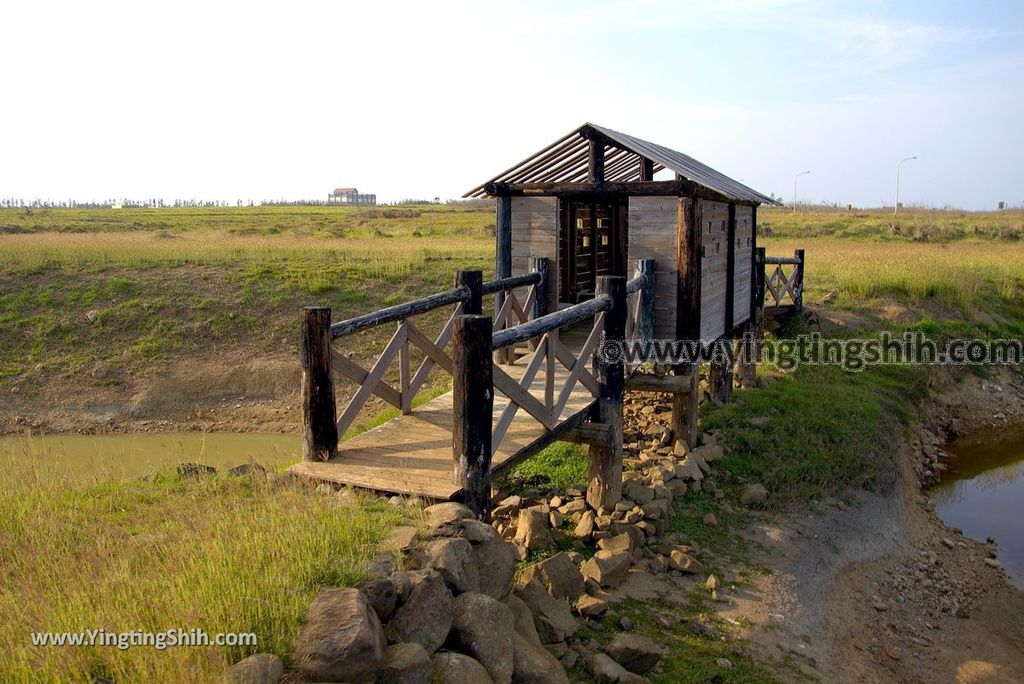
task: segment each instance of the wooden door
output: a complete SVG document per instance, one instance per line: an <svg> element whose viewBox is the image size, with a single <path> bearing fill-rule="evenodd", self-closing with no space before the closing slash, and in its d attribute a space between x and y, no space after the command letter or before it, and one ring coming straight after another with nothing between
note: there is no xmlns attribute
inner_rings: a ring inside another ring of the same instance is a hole
<svg viewBox="0 0 1024 684"><path fill-rule="evenodd" d="M626 200L600 201L567 201L562 204L559 255L559 273L560 291L559 298L561 302L576 303L592 298L595 294L597 277L603 275L625 275Z"/></svg>

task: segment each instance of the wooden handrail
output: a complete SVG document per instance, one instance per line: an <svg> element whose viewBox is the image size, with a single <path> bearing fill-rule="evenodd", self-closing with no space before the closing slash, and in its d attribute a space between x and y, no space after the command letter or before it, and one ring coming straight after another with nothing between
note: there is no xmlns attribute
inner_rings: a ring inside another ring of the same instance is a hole
<svg viewBox="0 0 1024 684"><path fill-rule="evenodd" d="M523 324L494 333L492 340L492 349L499 349L523 342L546 333L589 318L610 308L612 303L610 298L602 295L559 311L551 313Z"/></svg>
<svg viewBox="0 0 1024 684"><path fill-rule="evenodd" d="M418 299L379 310L335 323L331 325L331 340L386 323L400 320L446 306L467 301L471 295L469 287L458 287Z"/></svg>
<svg viewBox="0 0 1024 684"><path fill-rule="evenodd" d="M632 294L648 286L648 280L645 274L640 273L626 283L626 294Z"/></svg>
<svg viewBox="0 0 1024 684"><path fill-rule="evenodd" d="M543 275L538 272L532 272L527 274L494 280L482 284L482 293L486 295L513 289L520 287L539 284Z"/></svg>
<svg viewBox="0 0 1024 684"><path fill-rule="evenodd" d="M797 265L801 263L800 259L793 257L772 257L766 256L764 260L765 264L781 265L786 264Z"/></svg>

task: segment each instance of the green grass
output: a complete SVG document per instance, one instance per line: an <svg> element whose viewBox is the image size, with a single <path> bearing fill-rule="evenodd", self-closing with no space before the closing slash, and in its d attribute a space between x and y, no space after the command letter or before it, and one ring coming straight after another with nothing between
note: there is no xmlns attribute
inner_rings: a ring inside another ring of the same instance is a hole
<svg viewBox="0 0 1024 684"><path fill-rule="evenodd" d="M587 481L588 460L586 447L566 442L557 442L515 467L499 486L511 492L520 492L528 488L537 488L546 492L563 493L570 487L586 487Z"/></svg>
<svg viewBox="0 0 1024 684"><path fill-rule="evenodd" d="M295 485L276 487L224 475L186 481L167 475L151 481L113 482L89 486L74 486L51 479L33 479L6 467L0 470L0 647L0 682L82 682L100 676L119 681L192 682L219 681L225 667L252 652L272 652L288 658L310 601L321 586L355 586L364 578L362 562L372 556L375 545L402 516L397 508L370 499L347 505ZM102 629L109 633L136 630L159 632L171 629L255 633L260 641L255 648L177 648L160 651L150 648L31 647L30 631L57 632Z"/></svg>
<svg viewBox="0 0 1024 684"><path fill-rule="evenodd" d="M757 214L759 229L764 236L799 239L830 237L858 240L874 240L890 242L953 242L969 240L1005 241L1017 241L1024 237L1024 211L977 212L926 210L909 209L895 216L891 210L854 210L814 207L793 213L791 209L760 207Z"/></svg>

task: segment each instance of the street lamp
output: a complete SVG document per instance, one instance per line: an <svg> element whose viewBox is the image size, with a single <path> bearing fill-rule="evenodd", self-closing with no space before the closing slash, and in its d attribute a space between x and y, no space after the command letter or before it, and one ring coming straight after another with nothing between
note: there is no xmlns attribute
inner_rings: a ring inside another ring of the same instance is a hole
<svg viewBox="0 0 1024 684"><path fill-rule="evenodd" d="M808 170L797 174L794 179L793 205L793 213L796 214L797 202L797 181L800 176L809 174L812 172Z"/></svg>
<svg viewBox="0 0 1024 684"><path fill-rule="evenodd" d="M896 184L894 208L894 214L898 213L899 209L899 200L900 178L901 167L904 162L917 159L916 155L900 160L897 165Z"/></svg>

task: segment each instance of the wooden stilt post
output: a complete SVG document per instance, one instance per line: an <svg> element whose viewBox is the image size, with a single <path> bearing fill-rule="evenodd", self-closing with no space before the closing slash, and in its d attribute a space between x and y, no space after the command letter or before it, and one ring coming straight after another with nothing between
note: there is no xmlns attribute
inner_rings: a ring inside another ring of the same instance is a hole
<svg viewBox="0 0 1024 684"><path fill-rule="evenodd" d="M757 325L754 320L749 320L744 324L739 343L735 365L736 376L740 387L745 388L756 387L758 383L757 372L757 363L759 359L760 346L757 331Z"/></svg>
<svg viewBox="0 0 1024 684"><path fill-rule="evenodd" d="M688 374L688 391L672 393L672 425L673 439L682 441L689 447L695 447L697 440L697 424L699 401L699 381L698 366L694 365L688 368L684 366L677 366L675 370L676 375Z"/></svg>
<svg viewBox="0 0 1024 684"><path fill-rule="evenodd" d="M495 278L500 279L510 277L512 273L512 210L511 197L507 195L498 196L496 203L496 243ZM499 292L496 296L496 303L495 316L504 303L504 292Z"/></svg>
<svg viewBox="0 0 1024 684"><path fill-rule="evenodd" d="M597 421L608 426L609 440L607 445L592 444L589 448L589 483L587 491L587 501L593 509L610 509L621 499L622 483L623 415L624 369L621 357L616 361L612 361L599 354L596 360L600 383L597 411ZM624 341L626 305L625 278L618 276L602 276L598 278L596 296L608 295L612 301L611 307L604 312L604 325L603 336L605 341L620 342Z"/></svg>
<svg viewBox="0 0 1024 684"><path fill-rule="evenodd" d="M339 436L336 421L336 403L330 349L331 309L326 307L304 307L301 313L301 363L302 367L301 386L303 422L303 461L326 461L336 456Z"/></svg>
<svg viewBox="0 0 1024 684"><path fill-rule="evenodd" d="M715 351L710 364L709 381L709 387L712 398L717 402L726 403L732 401L733 353L733 341L727 337L723 337L715 343L721 347Z"/></svg>
<svg viewBox="0 0 1024 684"><path fill-rule="evenodd" d="M541 280L535 287L535 296L531 318L536 319L549 313L549 294L550 280L549 261L547 257L530 257L530 264L531 272L536 272L541 274Z"/></svg>
<svg viewBox="0 0 1024 684"><path fill-rule="evenodd" d="M454 483L462 487L464 504L471 509L479 520L488 521L490 510L491 450L493 394L492 355L492 325L490 316L474 315L459 315L453 321L453 443Z"/></svg>

